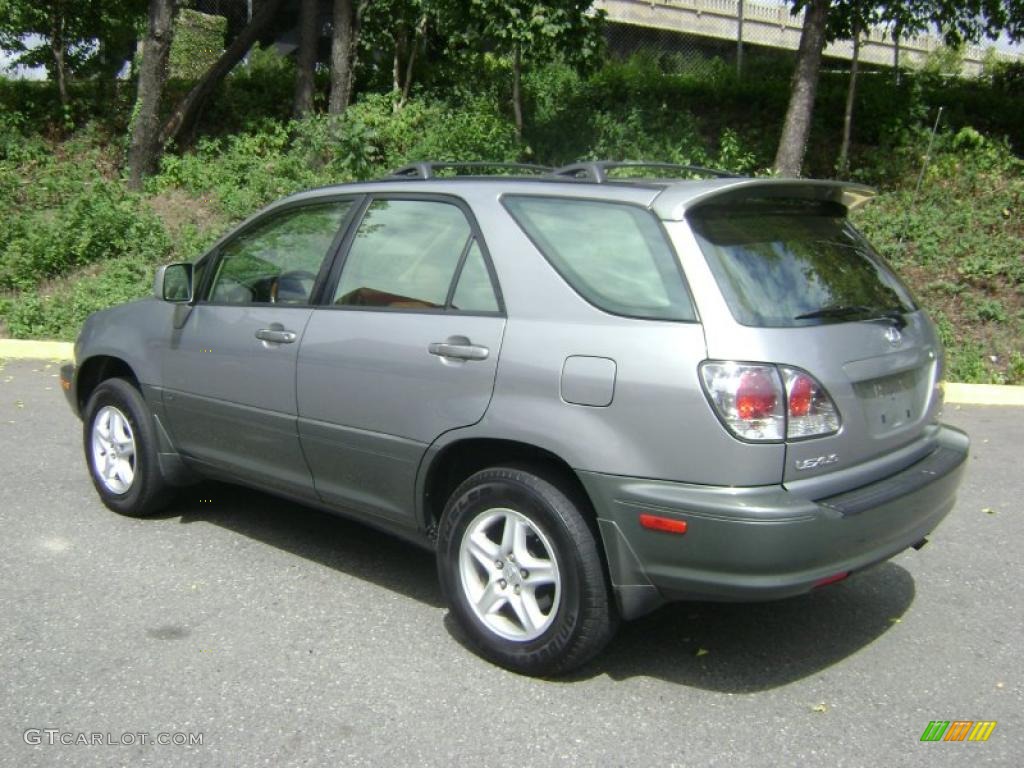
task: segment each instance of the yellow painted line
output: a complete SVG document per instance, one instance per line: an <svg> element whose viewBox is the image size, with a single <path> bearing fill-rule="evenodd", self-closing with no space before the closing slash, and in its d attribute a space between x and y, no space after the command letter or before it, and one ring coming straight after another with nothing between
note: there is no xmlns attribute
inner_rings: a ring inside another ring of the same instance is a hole
<svg viewBox="0 0 1024 768"><path fill-rule="evenodd" d="M73 360L73 344L69 342L0 339L0 359L38 359Z"/></svg>
<svg viewBox="0 0 1024 768"><path fill-rule="evenodd" d="M1020 386L981 384L946 383L944 387L945 395L945 402L953 404L966 404L1024 406L1024 387Z"/></svg>

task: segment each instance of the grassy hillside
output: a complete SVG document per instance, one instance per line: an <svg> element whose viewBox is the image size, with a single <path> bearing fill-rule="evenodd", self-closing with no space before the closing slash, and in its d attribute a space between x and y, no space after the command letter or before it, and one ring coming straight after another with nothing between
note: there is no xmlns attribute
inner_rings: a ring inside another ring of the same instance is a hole
<svg viewBox="0 0 1024 768"><path fill-rule="evenodd" d="M0 335L72 339L88 312L147 293L154 265L174 259L192 259L229 225L281 195L316 185L375 176L415 159L528 160L559 164L582 158L640 158L718 166L748 173L762 173L770 164L787 95L786 72L764 72L757 80L737 80L729 68L695 74L679 63L643 56L609 64L585 77L557 64L529 73L526 83L527 122L523 145L517 142L507 108L502 62L490 62L471 86L421 92L396 114L389 96L365 92L337 125L319 117L296 123L285 119L293 74L286 62L256 56L250 68L228 79L205 118L206 132L185 152L168 154L143 194L127 193L122 178L128 94L83 110L68 124L51 121L45 85L0 83ZM881 195L857 216L857 222L906 279L938 323L948 350L951 380L1024 383L1024 166L1014 153L1023 113L1020 85L997 78L967 84L922 73L897 89L883 77L866 78L859 100L851 178L877 185ZM828 74L823 82L809 155L810 173L832 176L846 77ZM936 106L950 105L918 194L914 194Z"/></svg>

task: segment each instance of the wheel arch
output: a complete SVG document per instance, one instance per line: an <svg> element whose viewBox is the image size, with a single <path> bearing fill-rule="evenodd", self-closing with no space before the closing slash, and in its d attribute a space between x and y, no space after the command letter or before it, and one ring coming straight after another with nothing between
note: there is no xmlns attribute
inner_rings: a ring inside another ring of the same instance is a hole
<svg viewBox="0 0 1024 768"><path fill-rule="evenodd" d="M75 393L80 413L84 413L86 404L94 391L102 382L111 378L124 378L137 389L141 389L138 377L133 369L126 361L119 357L111 355L100 354L87 358L78 368L76 379L76 389Z"/></svg>
<svg viewBox="0 0 1024 768"><path fill-rule="evenodd" d="M590 497L576 473L568 462L557 454L536 444L513 440L485 437L464 437L439 446L435 444L424 461L417 489L417 497L421 521L429 535L433 537L449 496L469 476L482 469L497 465L527 467L550 482L554 482L581 503L581 510L596 527L596 514Z"/></svg>

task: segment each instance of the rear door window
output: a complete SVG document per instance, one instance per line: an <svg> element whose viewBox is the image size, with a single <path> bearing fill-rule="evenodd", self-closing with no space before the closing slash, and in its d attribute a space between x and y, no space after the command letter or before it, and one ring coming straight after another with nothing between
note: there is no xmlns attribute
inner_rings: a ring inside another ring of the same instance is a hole
<svg viewBox="0 0 1024 768"><path fill-rule="evenodd" d="M893 316L916 310L912 296L856 229L846 220L844 207L829 203L775 200L727 206L709 206L690 213L689 221L735 319L743 325L759 327L795 327Z"/></svg>
<svg viewBox="0 0 1024 768"><path fill-rule="evenodd" d="M471 228L463 212L454 204L428 200L375 200L368 208L357 230L342 268L341 277L333 298L333 305L343 307L370 307L382 309L444 309L456 271L472 241Z"/></svg>
<svg viewBox="0 0 1024 768"><path fill-rule="evenodd" d="M508 195L502 201L516 221L559 274L586 300L604 311L637 318L694 321L696 315L675 254L654 214L643 207L607 201Z"/></svg>

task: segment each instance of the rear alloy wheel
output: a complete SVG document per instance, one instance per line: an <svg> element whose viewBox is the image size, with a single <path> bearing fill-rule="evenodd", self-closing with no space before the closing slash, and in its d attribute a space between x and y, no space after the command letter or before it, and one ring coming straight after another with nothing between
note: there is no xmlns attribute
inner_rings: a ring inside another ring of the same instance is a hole
<svg viewBox="0 0 1024 768"><path fill-rule="evenodd" d="M502 666L524 674L547 675L566 673L596 656L611 637L616 620L599 551L599 541L572 495L535 472L507 466L480 471L465 481L450 497L438 534L438 565L440 579L454 617L482 656Z"/></svg>
<svg viewBox="0 0 1024 768"><path fill-rule="evenodd" d="M494 508L483 511L466 527L461 540L459 559L462 590L477 619L499 636L509 640L521 642L533 640L542 635L555 620L561 593L561 581L554 549L545 535L530 519L512 509Z"/></svg>
<svg viewBox="0 0 1024 768"><path fill-rule="evenodd" d="M140 392L129 382L117 378L104 381L94 390L84 411L83 434L87 463L93 483L104 504L114 511L124 515L141 517L157 513L168 501L167 488L159 468L156 434L152 416Z"/></svg>

